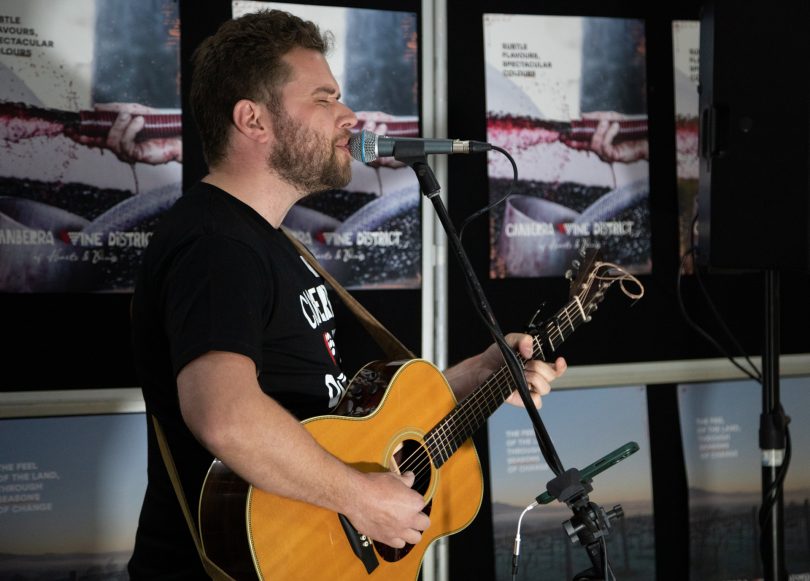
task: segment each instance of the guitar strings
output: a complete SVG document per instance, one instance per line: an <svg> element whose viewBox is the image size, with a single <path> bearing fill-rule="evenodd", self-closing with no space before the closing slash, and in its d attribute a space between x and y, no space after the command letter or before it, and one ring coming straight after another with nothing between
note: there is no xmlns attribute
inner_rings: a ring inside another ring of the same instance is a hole
<svg viewBox="0 0 810 581"><path fill-rule="evenodd" d="M457 429L457 424L462 423L462 428L468 428L474 424L470 416L478 416L484 421L511 393L513 389L511 374L506 366L502 366L477 390L464 400L458 407L435 426L426 439L426 444L430 451L430 443L434 442L439 448L440 457L444 456L442 463L447 460L464 441L471 435ZM547 338L553 347L555 338L560 339L558 346L576 328L575 321L580 322L585 320L579 307L570 303L547 323ZM399 466L413 472L417 478L423 476L425 467L433 464L432 458L418 455L419 462L413 466L410 466L419 452L414 452ZM504 398L498 402L492 410L487 406L496 392ZM538 337L533 338L535 352L543 353L542 343ZM571 330L567 332L560 322L563 313ZM431 433L436 437L428 441ZM487 413L481 413L484 408Z"/></svg>
<svg viewBox="0 0 810 581"><path fill-rule="evenodd" d="M448 431L453 444L458 445L468 438L470 433L460 435L456 424L463 423L462 427L467 428L471 425L470 416L485 420L509 395L514 388L510 372L506 366L502 366L492 375L483 389L478 390L465 399L457 411L448 416L436 432L436 437L447 442ZM564 333L561 327L554 327L554 321L550 321L546 328L551 330L547 333L549 339L553 342L553 337L563 337ZM543 354L542 342L534 336L534 352ZM573 321L568 306L564 311L570 325ZM493 401L491 395L496 392L503 397L500 401ZM448 451L446 445L444 457L449 457ZM575 310L573 314L577 315L579 311ZM562 319L559 315L556 319ZM472 432L468 428L466 432ZM524 359L524 364L528 361Z"/></svg>
<svg viewBox="0 0 810 581"><path fill-rule="evenodd" d="M430 431L436 437L429 439L439 447L440 457L444 456L443 462L447 460L458 447L471 435L457 429L457 424L462 423L462 428L468 428L474 424L470 416L478 416L484 421L511 393L513 389L511 374L506 366L501 366L484 384L481 389L475 391ZM580 322L585 320L578 306L570 303L547 323L547 338L553 347L555 338L560 339L558 346L567 337L566 332L560 322L564 313L571 331L576 328L575 321ZM419 464L410 465L419 452L415 452L400 464L400 468L413 471L416 477L424 475L425 464L432 465L433 463L430 457L426 459L419 454ZM492 401L491 395L497 394L503 396L503 400L497 402L495 408L490 409L488 403ZM535 352L543 353L542 344L538 337L533 338ZM426 441L430 453L430 443Z"/></svg>
<svg viewBox="0 0 810 581"><path fill-rule="evenodd" d="M469 429L474 423L471 419L479 415L481 420L485 420L512 392L511 374L506 366L502 366L477 390L464 399L458 407L435 426L426 439L426 444L431 454L430 442L437 444L440 457L444 456L442 463L447 460L458 447L471 435L457 429L457 424L462 423L461 427ZM431 466L433 462L429 455L426 459L416 451L400 464L400 468L411 471L418 477L423 476L426 465ZM572 303L560 311L565 315L572 332L575 328L574 319L582 319L580 312ZM554 326L555 321L562 318L559 312L556 318L548 323L548 338L566 338L565 333L560 325ZM538 337L533 337L534 351L543 353L542 344ZM488 403L493 401L491 396L497 394L503 396L502 400L496 403L495 408L490 409ZM419 462L412 466L410 465L418 455ZM435 438L429 438L432 433ZM575 316L571 316L572 309ZM486 410L485 414L480 410ZM529 360L524 360L524 364Z"/></svg>
<svg viewBox="0 0 810 581"><path fill-rule="evenodd" d="M513 386L508 368L504 365L491 375L485 383L461 402L458 407L439 422L427 435L425 442L428 452L427 456L414 452L400 464L400 468L414 473L417 478L425 476L425 468L429 471L434 462L432 456L435 452L445 462L473 433L466 433L474 425L476 430L482 424L471 421L478 415L483 422L512 393ZM631 299L638 300L644 295L644 288L638 279L614 263L599 262L594 265L594 270L582 286L582 295L587 296L596 280L603 283L599 290L603 293L612 284L618 281L622 292ZM576 325L589 319L578 296L562 309L546 324L547 338L552 350L556 349L554 340L559 338L559 346L576 329ZM542 343L539 337L533 337L534 351L543 354ZM494 394L504 396L494 409L488 408ZM638 292L633 292L625 286L628 280L637 286ZM565 331L562 319L563 314L571 330ZM457 424L461 424L461 431Z"/></svg>

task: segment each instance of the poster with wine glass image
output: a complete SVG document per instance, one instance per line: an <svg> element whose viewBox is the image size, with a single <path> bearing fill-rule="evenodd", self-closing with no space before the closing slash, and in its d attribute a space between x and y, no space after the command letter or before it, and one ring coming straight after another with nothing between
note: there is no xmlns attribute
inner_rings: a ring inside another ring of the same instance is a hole
<svg viewBox="0 0 810 581"><path fill-rule="evenodd" d="M290 209L282 224L309 248L323 266L347 289L404 289L421 287L421 197L417 180L411 168L390 158L382 158L368 165L352 160L352 179L346 187L310 194ZM245 0L233 0L232 7L233 18L259 10L280 9L315 23L333 39L326 57L341 92L341 101L355 112L358 122L351 131L365 130L394 137L414 137L420 135L419 114L420 94L418 76L419 56L417 12Z"/></svg>
<svg viewBox="0 0 810 581"><path fill-rule="evenodd" d="M488 141L512 154L518 168L518 181L513 187L513 168L506 157L496 152L488 153L489 203L500 202L490 210L490 278L562 276L578 250L594 246L602 249L602 259L619 264L636 275L651 272L646 75L646 42L644 21L634 19L514 14L483 14Z"/></svg>
<svg viewBox="0 0 810 581"><path fill-rule="evenodd" d="M690 274L694 272L694 263L691 255L687 254L692 246L692 229L697 210L697 197L699 170L698 141L698 126L699 104L698 86L699 76L699 21L677 20L672 22L674 86L676 144L677 168L676 172L679 215L679 248L683 263L683 274Z"/></svg>
<svg viewBox="0 0 810 581"><path fill-rule="evenodd" d="M137 267L159 217L181 195L182 155L179 67L180 24L177 0L147 0L135 3L124 0L53 2L46 0L5 0L0 7L0 185L0 293L131 292Z"/></svg>

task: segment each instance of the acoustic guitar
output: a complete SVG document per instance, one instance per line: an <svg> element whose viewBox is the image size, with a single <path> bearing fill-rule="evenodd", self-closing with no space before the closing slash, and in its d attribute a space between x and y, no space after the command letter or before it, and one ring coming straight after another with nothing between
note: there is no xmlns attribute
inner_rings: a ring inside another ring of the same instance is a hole
<svg viewBox="0 0 810 581"><path fill-rule="evenodd" d="M322 580L378 579L387 581L416 580L426 550L434 540L460 531L470 524L480 508L484 485L479 461L471 437L516 388L505 364L459 404L441 372L426 360L369 363L353 378L335 414L308 419L302 424L322 447L360 471L413 471L416 477L413 487L424 496L431 523L419 544L396 549L358 534L346 517L310 504L271 494L248 484L218 460L214 461L204 482L199 508L199 531L208 557L235 579ZM573 282L569 302L550 319L530 327L534 340L534 357L545 360L581 324L588 321L609 286L619 280L626 295L640 298L626 289L623 281L632 280L644 293L639 281L615 265L590 259Z"/></svg>

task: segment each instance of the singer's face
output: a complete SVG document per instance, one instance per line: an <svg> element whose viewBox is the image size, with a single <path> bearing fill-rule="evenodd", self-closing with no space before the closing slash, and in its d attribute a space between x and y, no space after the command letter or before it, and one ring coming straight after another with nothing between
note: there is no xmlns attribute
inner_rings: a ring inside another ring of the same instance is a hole
<svg viewBox="0 0 810 581"><path fill-rule="evenodd" d="M293 70L292 78L281 88L281 109L273 112L273 130L275 141L268 156L268 164L271 170L305 194L344 186L351 180L351 158L347 145L351 134L349 129L358 122L353 112L339 101L339 88L324 57L317 51L305 49L294 49L283 58Z"/></svg>

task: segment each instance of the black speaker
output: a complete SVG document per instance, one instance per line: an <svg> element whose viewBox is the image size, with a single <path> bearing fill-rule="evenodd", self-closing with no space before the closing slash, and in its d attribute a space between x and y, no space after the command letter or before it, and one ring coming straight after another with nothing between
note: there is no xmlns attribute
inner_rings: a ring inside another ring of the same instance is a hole
<svg viewBox="0 0 810 581"><path fill-rule="evenodd" d="M810 36L806 29L810 19L810 2L777 0L768 3L716 0L705 2L700 22L699 92L700 114L700 166L698 196L698 227L697 260L700 265L720 268L810 271Z"/></svg>

